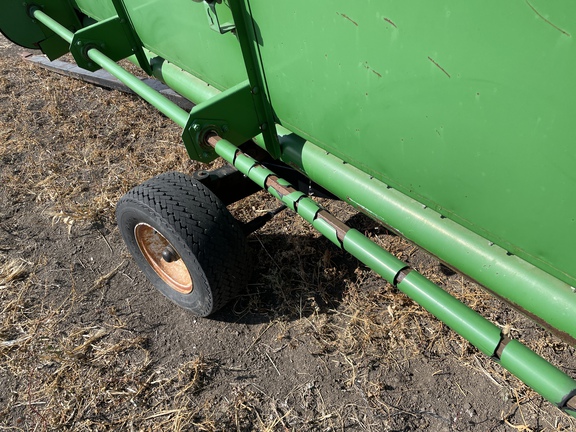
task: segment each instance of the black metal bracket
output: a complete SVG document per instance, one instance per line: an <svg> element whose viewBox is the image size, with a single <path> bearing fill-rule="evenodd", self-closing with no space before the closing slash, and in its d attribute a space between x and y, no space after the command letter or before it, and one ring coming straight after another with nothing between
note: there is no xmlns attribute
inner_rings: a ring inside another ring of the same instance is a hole
<svg viewBox="0 0 576 432"><path fill-rule="evenodd" d="M196 171L192 174L193 178L201 182L217 196L226 206L245 198L261 190L261 188L251 180L243 175L242 173L232 166L228 164L220 168L211 171L203 170Z"/></svg>

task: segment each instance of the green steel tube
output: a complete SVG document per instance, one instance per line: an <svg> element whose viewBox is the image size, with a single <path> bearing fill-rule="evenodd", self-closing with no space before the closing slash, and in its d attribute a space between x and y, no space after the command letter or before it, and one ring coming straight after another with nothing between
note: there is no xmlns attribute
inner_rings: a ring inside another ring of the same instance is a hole
<svg viewBox="0 0 576 432"><path fill-rule="evenodd" d="M96 49L92 48L87 51L87 56L97 64L106 70L130 88L137 94L156 108L161 112L171 119L182 128L186 126L189 114L184 110L158 92L152 89L138 78L126 71L109 58Z"/></svg>
<svg viewBox="0 0 576 432"><path fill-rule="evenodd" d="M187 99L197 104L204 102L221 93L219 89L205 82L175 65L160 57L143 47L143 50L151 65L152 75L176 92ZM139 67L139 62L135 55L126 58L131 62Z"/></svg>
<svg viewBox="0 0 576 432"><path fill-rule="evenodd" d="M189 100L198 104L212 98L220 93L218 89L210 85L181 69L177 66L165 60L158 57L151 58L152 71L154 76L178 93ZM145 50L146 54L153 54L148 51Z"/></svg>
<svg viewBox="0 0 576 432"><path fill-rule="evenodd" d="M495 356L502 339L501 332L499 328L417 272L412 270L397 283L397 288L403 292L456 332L466 339L487 356ZM501 365L548 400L561 408L565 409L567 413L576 417L576 413L564 406L568 398L576 395L576 381L558 369L517 341L509 341L501 352ZM349 229L342 240L342 244L332 238L332 241L371 268L391 283L395 283L402 270L406 269L407 265L379 246L355 229ZM226 140L220 139L215 146L215 151L247 176L255 171L263 170L269 175L274 175L271 171L261 166L248 156L237 152L238 148ZM290 208L295 208L298 214L314 225L317 220L316 216L321 209L314 201L307 197L300 198L296 207L289 195L282 195L274 191L268 190Z"/></svg>
<svg viewBox="0 0 576 432"><path fill-rule="evenodd" d="M542 358L516 340L512 340L506 346L501 355L501 365L529 386L538 391L542 396L559 407L567 395L574 392L574 381Z"/></svg>
<svg viewBox="0 0 576 432"><path fill-rule="evenodd" d="M505 250L421 204L311 143L306 141L282 127L278 127L282 148L282 160L306 174L311 180L328 189L337 196L398 232L404 237L417 244L495 293L504 298L564 339L575 341L576 293L569 285L515 256L510 256ZM255 141L263 148L263 141L258 136Z"/></svg>
<svg viewBox="0 0 576 432"><path fill-rule="evenodd" d="M137 94L156 108L172 120L182 128L186 126L189 114L158 92L152 89L136 77L128 72L118 65L108 57L95 48L91 48L87 50L86 54L90 59L110 73L122 82ZM71 44L75 35L39 9L35 8L30 11L33 17L67 41Z"/></svg>
<svg viewBox="0 0 576 432"><path fill-rule="evenodd" d="M412 271L397 285L399 289L471 343L483 353L492 357L501 339L501 330L496 326L449 294L417 272ZM553 368L566 377L571 379L555 368Z"/></svg>
<svg viewBox="0 0 576 432"><path fill-rule="evenodd" d="M383 255L382 250L378 245L370 241L367 243L364 235L355 230L351 230L344 238L343 245L345 250L350 253L376 272L389 282L393 283L396 276L401 270L408 266L391 254Z"/></svg>
<svg viewBox="0 0 576 432"><path fill-rule="evenodd" d="M472 310L417 272L412 271L396 286L403 292L470 342L486 355L493 356L501 338L501 333L500 329ZM375 271L385 279L393 284L395 276L407 265L355 230L350 230L344 239L344 249Z"/></svg>
<svg viewBox="0 0 576 432"><path fill-rule="evenodd" d="M47 27L71 45L74 35L74 33L70 31L53 19L44 13L36 6L32 6L30 10L30 14L36 19Z"/></svg>

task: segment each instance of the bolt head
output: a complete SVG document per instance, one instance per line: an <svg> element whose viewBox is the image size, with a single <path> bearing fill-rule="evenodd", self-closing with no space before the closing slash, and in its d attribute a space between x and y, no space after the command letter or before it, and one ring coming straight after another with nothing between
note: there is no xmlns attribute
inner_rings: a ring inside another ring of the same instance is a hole
<svg viewBox="0 0 576 432"><path fill-rule="evenodd" d="M162 258L163 258L165 262L170 263L177 261L181 258L180 257L176 251L171 246L167 246L162 252Z"/></svg>

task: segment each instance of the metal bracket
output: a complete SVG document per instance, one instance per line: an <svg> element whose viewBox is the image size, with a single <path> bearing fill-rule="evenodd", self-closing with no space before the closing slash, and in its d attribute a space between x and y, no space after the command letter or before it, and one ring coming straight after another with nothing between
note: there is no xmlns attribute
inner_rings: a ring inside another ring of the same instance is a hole
<svg viewBox="0 0 576 432"><path fill-rule="evenodd" d="M254 96L254 103L259 117L260 127L265 144L266 149L273 158L277 159L280 155L280 146L276 129L276 119L267 89L265 74L261 60L259 42L260 38L255 33L256 24L251 14L248 0L234 0L229 3L230 9L232 13L233 19L237 27L236 32L241 49L248 77Z"/></svg>
<svg viewBox="0 0 576 432"><path fill-rule="evenodd" d="M224 34L228 32L233 31L236 27L232 20L232 16L229 10L224 9L222 14L222 16L224 23L220 23L221 20L218 13L216 8L216 4L221 4L224 0L191 0L197 3L203 3L206 11L210 28L220 34Z"/></svg>
<svg viewBox="0 0 576 432"><path fill-rule="evenodd" d="M56 59L69 51L69 44L47 27L35 20L31 15L32 9L39 9L54 17L65 27L73 32L82 27L80 21L75 11L68 0L53 0L40 5L32 1L2 0L2 11L0 15L0 32L16 44L32 49L40 49L52 60Z"/></svg>
<svg viewBox="0 0 576 432"><path fill-rule="evenodd" d="M75 33L70 49L76 63L82 68L93 72L101 68L91 61L86 54L89 49L95 48L102 52L115 61L119 60L133 54L132 45L125 36L125 32L123 24L118 16L116 16L99 22L84 28Z"/></svg>
<svg viewBox="0 0 576 432"><path fill-rule="evenodd" d="M90 71L95 71L101 68L92 62L87 56L87 51L91 48L96 48L114 61L123 59L132 55L136 55L140 65L143 70L150 75L152 72L150 64L143 51L141 42L138 37L133 28L123 4L122 0L113 0L114 5L119 15L98 22L82 29L75 33L70 49L75 60L79 66Z"/></svg>
<svg viewBox="0 0 576 432"><path fill-rule="evenodd" d="M221 34L224 34L228 32L233 31L236 27L233 22L227 21L221 24L216 8L216 4L222 1L211 1L205 0L205 7L208 17L210 28L215 31Z"/></svg>
<svg viewBox="0 0 576 432"><path fill-rule="evenodd" d="M212 148L204 143L206 133L213 131L236 145L241 144L257 135L261 132L253 97L248 82L245 81L194 107L191 111L182 136L184 143L191 158L202 162L209 162L218 157Z"/></svg>
<svg viewBox="0 0 576 432"><path fill-rule="evenodd" d="M132 46L132 52L138 60L140 66L148 75L152 75L152 69L149 61L142 48L143 44L135 30L123 0L112 0L113 5L122 24L124 24L124 28L126 35Z"/></svg>

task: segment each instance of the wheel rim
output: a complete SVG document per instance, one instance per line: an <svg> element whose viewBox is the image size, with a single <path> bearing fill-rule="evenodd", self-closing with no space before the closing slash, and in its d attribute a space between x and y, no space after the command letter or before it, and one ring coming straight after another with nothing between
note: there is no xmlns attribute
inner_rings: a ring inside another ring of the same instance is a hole
<svg viewBox="0 0 576 432"><path fill-rule="evenodd" d="M184 294L189 294L193 289L193 282L190 274L183 260L179 256L172 262L167 262L163 257L163 253L168 246L175 250L175 249L165 237L151 226L145 223L141 223L135 226L134 232L135 238L139 248L146 260L159 277L174 290Z"/></svg>

